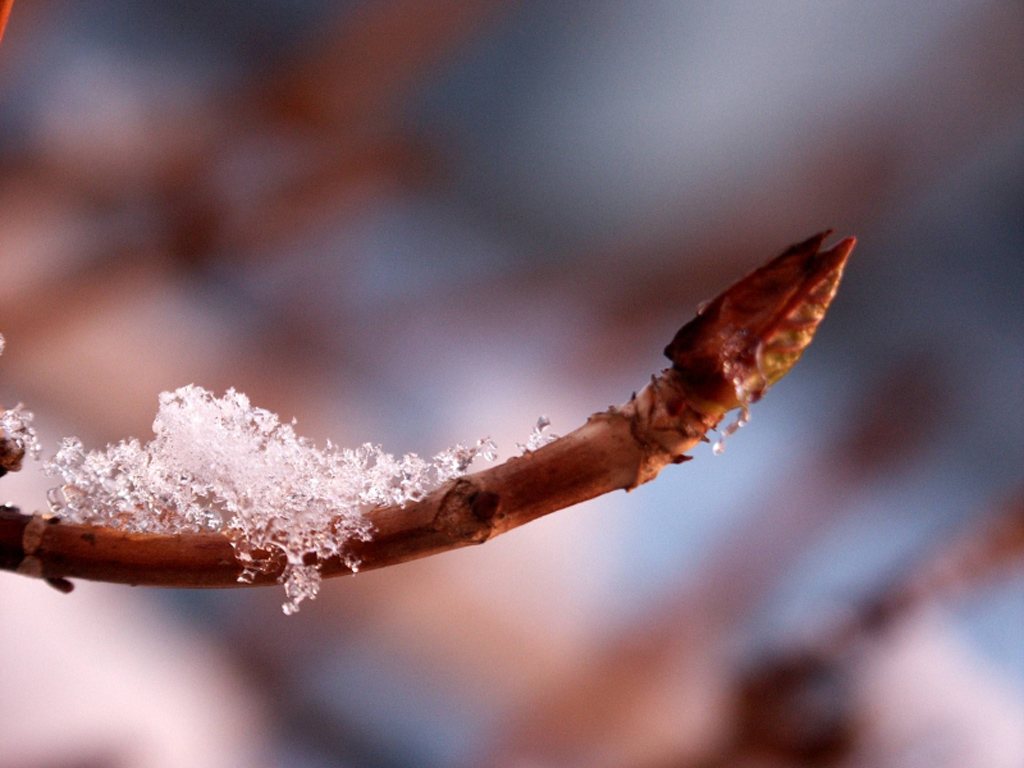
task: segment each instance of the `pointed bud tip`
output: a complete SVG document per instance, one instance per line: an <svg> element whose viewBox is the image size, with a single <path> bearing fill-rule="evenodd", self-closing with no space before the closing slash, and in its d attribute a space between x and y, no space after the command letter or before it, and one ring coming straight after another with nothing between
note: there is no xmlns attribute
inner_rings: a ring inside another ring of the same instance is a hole
<svg viewBox="0 0 1024 768"><path fill-rule="evenodd" d="M847 237L828 249L818 253L818 257L822 265L826 265L830 269L842 268L853 250L857 242L855 237Z"/></svg>
<svg viewBox="0 0 1024 768"><path fill-rule="evenodd" d="M697 398L718 409L727 410L758 399L769 387L790 370L810 342L835 293L846 262L856 242L855 238L846 238L823 252L820 247L833 231L826 230L794 246L737 282L708 304L704 312L681 329L665 351Z"/></svg>

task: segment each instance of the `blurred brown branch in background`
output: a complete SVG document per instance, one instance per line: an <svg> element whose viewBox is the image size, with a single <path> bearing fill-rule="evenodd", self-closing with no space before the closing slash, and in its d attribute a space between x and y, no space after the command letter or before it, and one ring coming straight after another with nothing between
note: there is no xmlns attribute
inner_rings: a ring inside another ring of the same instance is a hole
<svg viewBox="0 0 1024 768"><path fill-rule="evenodd" d="M911 567L854 608L852 613L793 651L760 660L739 679L732 701L732 735L714 758L706 761L676 760L670 763L681 768L719 768L748 764L751 760L780 761L816 768L839 766L862 749L867 727L854 692L857 663L896 628L925 606L984 586L1024 560L1024 489L1020 489L1002 502L989 524L962 532L953 541Z"/></svg>
<svg viewBox="0 0 1024 768"><path fill-rule="evenodd" d="M145 155L125 168L91 157L63 156L44 146L33 146L7 162L0 187L0 222L40 240L32 215L22 212L26 199L49 211L88 212L95 217L89 227L74 228L34 265L32 249L21 266L27 286L5 296L5 332L44 345L73 345L74 318L111 312L121 294L158 283L173 284L207 265L281 259L293 241L328 219L336 223L385 190L440 184L452 169L436 137L420 135L399 117L404 98L515 9L516 3L493 0L448 0L442 4L409 1L364 5L354 15L326 24L304 51L280 57L270 73L258 70L238 88L182 110L179 105L148 105ZM874 207L929 179L921 175L922 157L954 159L989 129L988 119L1021 99L1020 56L1007 61L1006 49L985 44L993 29L1008 30L1020 25L1020 8L1007 6L980 11L956 37L925 58L928 70L902 72L857 115L819 136L796 157L781 158L780 185L728 189L727 221L714 217L688 221L648 241L612 244L583 270L572 267L582 256L569 252L476 287L483 304L540 283L572 290L584 280L603 327L591 344L607 349L671 308L692 284L721 281L757 243L790 237L791 232L842 210L851 224L876 212ZM266 354L282 372L275 386L302 390L303 369L315 365L309 348L322 333L315 313L307 307L269 308L288 344L247 343L234 367ZM262 168L242 200L226 195L215 174L254 137L287 144L290 150L271 167ZM957 112L957 131L937 132L935 115L953 96L964 96L977 105ZM158 226L122 228L116 213L145 199ZM873 116L912 96L916 107L897 127L872 122ZM81 409L73 393L50 383L55 403ZM457 290L441 283L436 300L454 302ZM684 197L665 204L683 211L695 202ZM50 274L44 266L55 256L63 261L61 270ZM696 258L680 259L680 242L688 242ZM930 137L927 149L905 139L908 135ZM139 381L138 401L149 403L145 382ZM642 271L614 267L625 263L646 263ZM331 350L343 354L349 342L341 337ZM632 312L639 299L651 313ZM107 421L117 416L92 405ZM731 213L734 207L745 212L739 221ZM357 51L377 52L362 60ZM72 300L78 311L63 311Z"/></svg>
<svg viewBox="0 0 1024 768"><path fill-rule="evenodd" d="M0 0L0 42L2 42L3 37L13 4L14 0Z"/></svg>

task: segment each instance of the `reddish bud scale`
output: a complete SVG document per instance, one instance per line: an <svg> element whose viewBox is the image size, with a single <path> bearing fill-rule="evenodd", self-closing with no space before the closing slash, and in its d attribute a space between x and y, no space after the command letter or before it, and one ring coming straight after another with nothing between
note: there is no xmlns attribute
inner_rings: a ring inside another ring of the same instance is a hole
<svg viewBox="0 0 1024 768"><path fill-rule="evenodd" d="M821 252L821 244L831 233L830 229L793 246L770 262L743 278L713 300L691 321L682 328L665 350L697 407L708 412L724 412L758 400L767 389L790 370L809 344L835 294L847 259L855 244L854 238L846 238L830 249Z"/></svg>

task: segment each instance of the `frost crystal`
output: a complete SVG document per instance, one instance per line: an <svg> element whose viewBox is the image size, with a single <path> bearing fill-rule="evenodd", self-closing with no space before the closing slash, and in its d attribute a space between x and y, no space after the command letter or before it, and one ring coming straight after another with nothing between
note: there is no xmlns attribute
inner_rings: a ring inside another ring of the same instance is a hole
<svg viewBox="0 0 1024 768"><path fill-rule="evenodd" d="M41 448L35 431L31 426L34 416L32 412L25 410L20 402L12 409L0 410L0 436L13 441L18 447L35 459L39 459Z"/></svg>
<svg viewBox="0 0 1024 768"><path fill-rule="evenodd" d="M531 451L535 451L551 442L557 440L559 436L551 433L547 434L544 431L550 426L551 422L548 417L542 415L538 419L526 444L517 444L521 453L526 453Z"/></svg>
<svg viewBox="0 0 1024 768"><path fill-rule="evenodd" d="M200 387L188 386L160 396L160 407L153 425L155 438L144 446L134 439L87 453L78 439L66 438L56 456L47 463L47 472L61 477L64 485L50 494L52 511L69 520L137 532L170 533L221 531L231 539L237 556L245 567L239 581L251 581L257 573L271 568L276 555L287 562L280 578L288 598L284 613L294 613L303 599L315 597L321 583L317 562L339 556L355 571L359 565L345 550L346 541L369 539L373 530L365 513L376 506L399 505L419 499L441 483L464 473L476 456L493 457L494 443L482 440L474 447L459 446L437 455L430 464L412 453L399 459L368 443L352 451L329 444L320 449L266 409L252 407L245 395L230 389L221 399Z"/></svg>
<svg viewBox="0 0 1024 768"><path fill-rule="evenodd" d="M741 412L733 422L724 429L712 447L713 454L717 456L722 454L725 450L726 439L734 434L749 422L750 417L749 404L744 403L741 407Z"/></svg>
<svg viewBox="0 0 1024 768"><path fill-rule="evenodd" d="M38 459L41 451L37 436L31 425L34 417L32 412L24 410L23 405L20 403L12 409L0 410L0 440L5 440L13 442L18 450L27 453L34 459ZM6 344L5 338L0 333L0 355L2 355Z"/></svg>
<svg viewBox="0 0 1024 768"><path fill-rule="evenodd" d="M740 406L740 414L721 433L712 448L713 455L717 456L724 453L726 440L750 422L750 405L759 397L759 392L751 388L756 385L762 385L767 378L762 368L762 359L763 345L759 345L755 355L757 372L760 379L755 379L753 383L747 380L742 369L734 370L735 366L727 363L725 367L726 374L730 375L736 396Z"/></svg>

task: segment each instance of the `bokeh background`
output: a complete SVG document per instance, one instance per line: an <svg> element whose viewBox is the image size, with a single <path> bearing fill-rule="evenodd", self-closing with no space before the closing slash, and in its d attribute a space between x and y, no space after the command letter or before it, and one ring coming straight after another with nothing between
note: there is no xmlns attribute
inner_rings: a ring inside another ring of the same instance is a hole
<svg viewBox="0 0 1024 768"><path fill-rule="evenodd" d="M1024 4L998 1L774 3L220 0L18 0L0 51L0 334L0 401L33 409L47 453L68 433L93 446L149 431L159 392L192 382L219 391L233 385L316 439L423 453L490 435L507 458L543 414L560 434L628 395L664 364L660 351L700 302L784 247L828 227L860 239L834 307L805 357L716 458L706 446L652 484L563 511L480 547L327 583L318 599L286 619L280 590L162 591L80 583L70 597L18 576L0 575L0 764L3 768L161 766L847 766L1019 768L1024 762L1024 131ZM34 466L0 481L0 500L42 510L50 481Z"/></svg>

